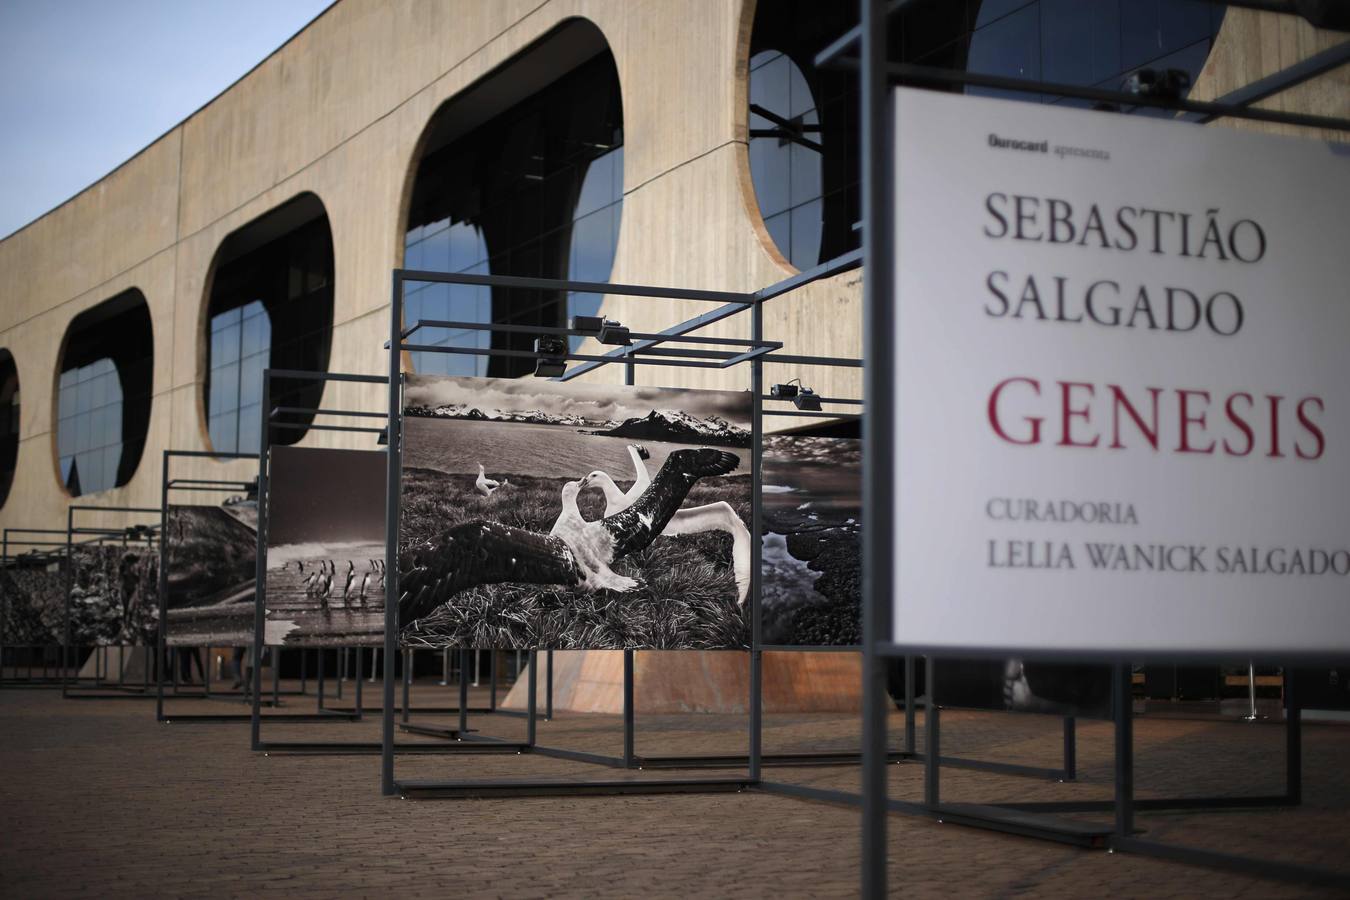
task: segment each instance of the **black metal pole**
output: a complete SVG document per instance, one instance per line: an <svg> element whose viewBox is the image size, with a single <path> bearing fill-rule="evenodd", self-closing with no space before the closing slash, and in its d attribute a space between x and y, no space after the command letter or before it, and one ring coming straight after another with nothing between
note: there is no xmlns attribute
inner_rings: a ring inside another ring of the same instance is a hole
<svg viewBox="0 0 1350 900"><path fill-rule="evenodd" d="M1063 720L1063 781L1076 781L1076 719L1072 716L1066 716Z"/></svg>
<svg viewBox="0 0 1350 900"><path fill-rule="evenodd" d="M1286 798L1291 805L1300 805L1302 800L1302 758L1301 709L1296 692L1295 678L1292 670L1287 665L1284 669L1284 688L1286 708Z"/></svg>
<svg viewBox="0 0 1350 900"><path fill-rule="evenodd" d="M168 489L170 461L169 451L165 450L162 457L161 485L159 558L158 579L158 627L155 641L157 666L156 677L156 721L164 721L163 662L167 654L168 573L171 563L171 541L168 527L169 521Z"/></svg>
<svg viewBox="0 0 1350 900"><path fill-rule="evenodd" d="M537 725L537 696L538 680L537 651L529 650L529 681L527 689L527 704L528 708L527 725L527 742L529 746L534 747L536 743Z"/></svg>
<svg viewBox="0 0 1350 900"><path fill-rule="evenodd" d="M495 649L489 651L490 678L490 687L489 710L494 713L497 708L498 678L498 658Z"/></svg>
<svg viewBox="0 0 1350 900"><path fill-rule="evenodd" d="M270 486L267 463L270 447L271 373L265 370L263 374L260 443L258 458L258 514L255 562L255 591L253 655L257 671L265 638L265 612L268 505L270 501ZM250 701L250 725L252 748L255 752L261 749L261 706L259 684L256 677L253 682Z"/></svg>
<svg viewBox="0 0 1350 900"><path fill-rule="evenodd" d="M895 383L892 347L894 328L893 268L896 264L889 173L886 0L861 0L862 66L860 73L863 231L864 397L869 403L862 427L864 442L864 554L863 651L862 896L869 898L885 897L887 881L887 718L884 661L877 644L893 639L890 613L892 578L891 564L894 493L892 474L896 452L891 398ZM931 804L937 804L937 718L929 658L927 734L930 743L926 787L932 790Z"/></svg>
<svg viewBox="0 0 1350 900"><path fill-rule="evenodd" d="M404 725L410 721L410 692L411 686L413 649L405 649L403 653L402 702L401 718Z"/></svg>
<svg viewBox="0 0 1350 900"><path fill-rule="evenodd" d="M546 684L545 707L545 721L551 721L553 714L553 652L551 649L546 651Z"/></svg>
<svg viewBox="0 0 1350 900"><path fill-rule="evenodd" d="M915 658L908 654L904 658L904 669L905 741L904 748L906 753L913 755L916 751L916 723L915 708L916 696L914 683L916 674Z"/></svg>
<svg viewBox="0 0 1350 900"><path fill-rule="evenodd" d="M398 528L401 451L401 349L403 284L401 274L395 270L392 278L388 367L388 417L386 425L386 448L387 462L385 547L386 573L384 640L385 663L384 705L382 723L381 781L383 795L395 794L394 774L393 657L398 647L398 602L399 596Z"/></svg>
<svg viewBox="0 0 1350 900"><path fill-rule="evenodd" d="M1128 664L1115 664L1112 671L1115 723L1115 835L1125 839L1132 835L1134 826L1133 769L1133 750L1132 729L1133 707L1130 668Z"/></svg>
<svg viewBox="0 0 1350 900"><path fill-rule="evenodd" d="M461 736L467 735L468 730L467 720L468 710L469 665L472 651L468 649L460 649L460 667L458 689L458 729Z"/></svg>
<svg viewBox="0 0 1350 900"><path fill-rule="evenodd" d="M762 506L763 390L762 361L756 357L751 364L752 428L751 467L751 531L750 638L749 734L747 777L753 783L760 782L762 771L763 677L762 623L762 554L763 532ZM752 341L763 340L763 305L757 301L751 311Z"/></svg>
<svg viewBox="0 0 1350 900"><path fill-rule="evenodd" d="M931 810L936 810L940 804L940 710L936 701L935 667L935 659L931 655L925 658L925 736L924 805Z"/></svg>
<svg viewBox="0 0 1350 900"><path fill-rule="evenodd" d="M623 653L623 760L626 768L632 768L634 764L635 724L634 691L634 650L624 648Z"/></svg>
<svg viewBox="0 0 1350 900"><path fill-rule="evenodd" d="M355 697L354 699L356 715L360 718L363 714L363 690L362 686L363 680L362 672L363 648L359 646L354 649L354 660L356 675L354 682ZM374 651L372 648L372 656Z"/></svg>
<svg viewBox="0 0 1350 900"><path fill-rule="evenodd" d="M66 543L66 552L64 561L65 583L65 608L64 637L61 650L63 664L65 660L65 652L71 641L73 632L71 618L72 614L71 603L74 577L72 555L73 508L68 507L67 514ZM61 677L63 697L68 689L68 672L62 671ZM44 651L43 658L45 677L46 655Z"/></svg>

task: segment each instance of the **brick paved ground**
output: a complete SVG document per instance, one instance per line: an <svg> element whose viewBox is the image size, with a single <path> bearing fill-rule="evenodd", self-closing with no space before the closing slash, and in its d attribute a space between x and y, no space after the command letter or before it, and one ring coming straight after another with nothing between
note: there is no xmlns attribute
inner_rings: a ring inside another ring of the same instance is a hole
<svg viewBox="0 0 1350 900"><path fill-rule="evenodd" d="M258 756L247 750L247 724L156 724L147 701L62 701L58 691L6 690L0 694L0 888L5 896L249 895L272 890L294 895L502 896L523 897L566 895L834 896L856 894L859 856L858 813L851 808L762 794L411 802L379 797L377 757ZM994 896L1289 897L1317 895L1309 889L1122 854L1112 855L894 815L889 834L892 890L907 896ZM1308 726L1305 741L1306 805L1298 810L1140 816L1147 836L1235 852L1250 852L1350 871L1350 726ZM1279 792L1283 770L1282 731L1267 724L1139 719L1136 725L1138 794ZM954 801L1109 797L1111 728L1090 722L1080 727L1080 783L1066 784L944 768L943 796ZM953 711L944 717L944 753L1049 767L1058 763L1060 733L1057 720ZM397 775L412 778L615 777L617 772L538 756L400 756ZM745 748L743 716L638 716L638 753L740 752ZM772 716L766 722L765 749L769 752L851 746L858 724L849 716ZM617 717L565 715L538 727L541 743L616 755L622 750ZM266 724L265 739L375 740L378 716L359 723ZM765 771L772 780L845 789L857 787L857 769L774 769ZM919 799L922 768L902 763L891 768L891 796ZM500 737L523 737L523 719L477 716L472 724ZM174 712L243 710L242 704L180 700ZM454 694L427 684L416 690L416 702L451 704ZM422 721L451 725L454 717L434 716Z"/></svg>

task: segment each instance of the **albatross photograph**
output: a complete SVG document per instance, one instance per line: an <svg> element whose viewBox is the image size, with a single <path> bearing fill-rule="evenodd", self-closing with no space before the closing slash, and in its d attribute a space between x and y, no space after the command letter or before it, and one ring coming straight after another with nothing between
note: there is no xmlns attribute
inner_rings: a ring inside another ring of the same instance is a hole
<svg viewBox="0 0 1350 900"><path fill-rule="evenodd" d="M751 406L749 393L436 376L410 376L405 387L399 546L399 622L406 647L502 649L726 649L748 647L748 598L751 574L750 475Z"/></svg>

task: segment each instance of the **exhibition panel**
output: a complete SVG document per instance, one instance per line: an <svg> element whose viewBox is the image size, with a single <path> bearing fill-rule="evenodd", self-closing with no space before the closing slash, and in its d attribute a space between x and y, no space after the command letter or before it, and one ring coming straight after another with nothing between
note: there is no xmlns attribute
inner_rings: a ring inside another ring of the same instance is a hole
<svg viewBox="0 0 1350 900"><path fill-rule="evenodd" d="M750 399L747 393L674 390L498 379L408 376L404 392L403 474L399 526L402 640L405 646L501 649L725 649L748 647L747 599L750 588Z"/></svg>

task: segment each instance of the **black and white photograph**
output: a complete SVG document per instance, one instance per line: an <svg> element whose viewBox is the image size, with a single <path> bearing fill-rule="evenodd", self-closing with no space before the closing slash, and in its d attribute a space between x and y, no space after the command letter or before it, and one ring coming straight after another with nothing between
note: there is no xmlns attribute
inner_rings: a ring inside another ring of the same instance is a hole
<svg viewBox="0 0 1350 900"><path fill-rule="evenodd" d="M158 595L159 555L156 549L139 542L78 545L70 553L72 572L69 604L71 623L71 641L75 646L144 645L153 644L158 627Z"/></svg>
<svg viewBox="0 0 1350 900"><path fill-rule="evenodd" d="M257 545L257 500L236 496L218 505L179 505L168 508L168 532L163 536L167 573L167 618L166 643L170 646L240 646L253 643Z"/></svg>
<svg viewBox="0 0 1350 900"><path fill-rule="evenodd" d="M64 639L65 593L65 578L59 562L34 563L20 559L0 572L0 590L3 594L4 617L0 625L3 629L3 643L7 646L48 646L60 644Z"/></svg>
<svg viewBox="0 0 1350 900"><path fill-rule="evenodd" d="M752 548L750 531L750 394L498 379L412 376L405 387L399 555L401 640L408 647L504 649L719 649L747 647Z"/></svg>
<svg viewBox="0 0 1350 900"><path fill-rule="evenodd" d="M773 434L764 437L763 470L762 627L763 643L770 645L861 646L861 441L857 439L793 434Z"/></svg>
<svg viewBox="0 0 1350 900"><path fill-rule="evenodd" d="M271 449L267 506L266 644L290 646L341 646L382 645L384 629L386 454L379 451L328 449L276 446Z"/></svg>

